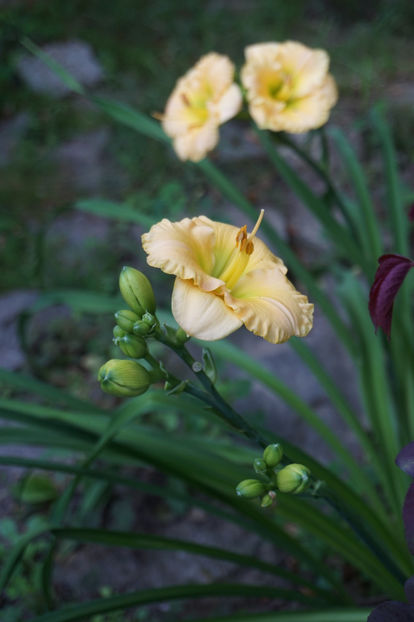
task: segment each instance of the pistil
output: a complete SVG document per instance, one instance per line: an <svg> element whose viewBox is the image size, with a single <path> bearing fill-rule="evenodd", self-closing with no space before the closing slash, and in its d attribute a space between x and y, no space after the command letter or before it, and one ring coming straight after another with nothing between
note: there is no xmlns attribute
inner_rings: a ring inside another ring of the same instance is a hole
<svg viewBox="0 0 414 622"><path fill-rule="evenodd" d="M225 282L228 289L231 290L243 274L248 264L250 257L254 250L253 240L259 228L263 218L264 210L262 209L253 230L248 235L246 225L240 228L236 236L236 245L218 278L219 278Z"/></svg>

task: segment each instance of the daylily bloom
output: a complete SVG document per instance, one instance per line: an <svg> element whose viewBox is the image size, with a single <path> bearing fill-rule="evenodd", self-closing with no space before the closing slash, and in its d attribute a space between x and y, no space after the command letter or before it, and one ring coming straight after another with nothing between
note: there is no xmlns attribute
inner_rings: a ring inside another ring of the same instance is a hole
<svg viewBox="0 0 414 622"><path fill-rule="evenodd" d="M235 331L244 324L247 329L273 343L281 343L293 336L306 336L312 327L313 306L304 295L300 294L286 277L287 270L281 259L272 254L265 244L255 236L263 215L263 209L253 230L248 235L246 225L240 228L211 220L205 216L173 222L165 219L153 226L142 238L143 249L148 253L148 264L176 277L172 298L172 312L178 324L187 334L203 340L218 340Z"/></svg>
<svg viewBox="0 0 414 622"><path fill-rule="evenodd" d="M326 123L330 110L337 102L337 91L334 79L328 72L330 58L324 50L312 49L298 42L288 41L283 43L270 42L248 46L245 51L246 62L241 72L241 80L246 90L250 113L259 128L296 133L302 133L319 127Z"/></svg>
<svg viewBox="0 0 414 622"><path fill-rule="evenodd" d="M236 115L240 109L242 101L240 88L233 82L234 74L234 65L227 56L210 53L201 58L194 67L179 79L167 102L165 112L162 118L162 126L167 135L173 138L173 146L179 158L183 160L199 161L205 157L206 153L214 148L219 138L218 126Z"/></svg>

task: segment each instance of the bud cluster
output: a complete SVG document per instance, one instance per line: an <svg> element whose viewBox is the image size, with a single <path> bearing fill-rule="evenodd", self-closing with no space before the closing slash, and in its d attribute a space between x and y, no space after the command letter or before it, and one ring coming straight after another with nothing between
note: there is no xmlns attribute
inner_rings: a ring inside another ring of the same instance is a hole
<svg viewBox="0 0 414 622"><path fill-rule="evenodd" d="M261 498L261 507L268 507L272 505L276 498L276 490L285 493L298 494L304 492L310 484L310 472L308 468L303 465L292 463L285 466L281 464L283 457L283 448L278 442L267 446L264 450L262 457L256 458L253 462L253 470L263 479L247 479L242 481L237 485L236 490L237 494L247 499Z"/></svg>
<svg viewBox="0 0 414 622"><path fill-rule="evenodd" d="M115 313L116 324L113 330L113 341L120 349L123 354L131 359L144 359L149 355L146 338L152 336L159 324L155 314L156 304L151 284L145 275L132 267L124 267L121 272L119 280L120 291L129 308L120 310ZM102 390L115 396L124 397L138 396L145 392L153 382L155 377L148 368L134 360L111 359L101 367L98 373L98 377Z"/></svg>

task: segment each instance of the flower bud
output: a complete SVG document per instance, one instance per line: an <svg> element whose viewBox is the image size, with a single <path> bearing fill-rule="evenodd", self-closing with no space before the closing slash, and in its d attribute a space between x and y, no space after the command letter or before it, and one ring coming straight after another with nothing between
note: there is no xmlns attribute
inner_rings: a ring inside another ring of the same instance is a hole
<svg viewBox="0 0 414 622"><path fill-rule="evenodd" d="M151 326L146 322L141 320L139 320L134 324L133 328L133 332L134 334L139 336L143 336L147 335L150 331L151 330Z"/></svg>
<svg viewBox="0 0 414 622"><path fill-rule="evenodd" d="M303 492L307 487L310 481L310 470L306 467L304 465L292 463L280 470L277 474L276 479L278 488L281 492L297 494Z"/></svg>
<svg viewBox="0 0 414 622"><path fill-rule="evenodd" d="M282 446L278 443L273 444L269 445L264 449L263 456L264 461L268 467L272 468L279 464L283 456L283 450Z"/></svg>
<svg viewBox="0 0 414 622"><path fill-rule="evenodd" d="M140 317L147 311L151 313L155 312L156 306L155 299L151 284L145 275L141 272L131 267L123 267L119 279L119 285L121 293L124 299L133 311Z"/></svg>
<svg viewBox="0 0 414 622"><path fill-rule="evenodd" d="M258 474L262 474L266 473L267 469L267 465L266 465L265 461L260 458L256 458L253 462L253 467L256 473Z"/></svg>
<svg viewBox="0 0 414 622"><path fill-rule="evenodd" d="M102 390L112 395L120 397L128 397L137 396L145 392L151 384L151 377L147 370L141 365L135 361L111 359L104 364L100 369L98 373L98 379Z"/></svg>
<svg viewBox="0 0 414 622"><path fill-rule="evenodd" d="M270 507L275 501L276 497L276 493L274 491L270 491L262 497L261 503L261 507L266 508L266 507Z"/></svg>
<svg viewBox="0 0 414 622"><path fill-rule="evenodd" d="M190 338L190 336L180 327L176 330L175 334L175 338L178 345L182 345L187 342Z"/></svg>
<svg viewBox="0 0 414 622"><path fill-rule="evenodd" d="M125 332L120 326L116 325L113 329L114 342L117 344L119 339L123 337L126 333Z"/></svg>
<svg viewBox="0 0 414 622"><path fill-rule="evenodd" d="M134 336L136 335L125 334L123 337L117 340L117 344L125 355L134 358L142 358L146 356L147 350L147 346L145 341L142 337Z"/></svg>
<svg viewBox="0 0 414 622"><path fill-rule="evenodd" d="M242 481L237 485L236 489L237 495L248 499L252 499L263 495L266 491L264 484L258 480L254 479L247 479Z"/></svg>
<svg viewBox="0 0 414 622"><path fill-rule="evenodd" d="M133 311L128 309L126 310L120 310L115 313L115 318L119 327L124 331L130 333L132 332L135 322L141 318Z"/></svg>

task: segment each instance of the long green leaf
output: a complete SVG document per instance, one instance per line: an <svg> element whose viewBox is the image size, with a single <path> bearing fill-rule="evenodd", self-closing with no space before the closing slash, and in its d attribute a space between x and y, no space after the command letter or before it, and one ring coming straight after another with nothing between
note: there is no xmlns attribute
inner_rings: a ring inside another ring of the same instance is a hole
<svg viewBox="0 0 414 622"><path fill-rule="evenodd" d="M404 209L402 185L399 179L398 171L397 160L390 129L384 117L382 109L377 105L372 112L372 116L373 124L379 138L384 162L384 171L387 184L387 205L390 211L391 223L394 236L394 250L399 253L407 255L409 251L408 246L408 237L409 229L406 216Z"/></svg>
<svg viewBox="0 0 414 622"><path fill-rule="evenodd" d="M24 47L38 58L49 67L50 70L56 74L69 89L80 94L85 94L83 86L74 78L72 74L65 69L62 65L53 59L50 55L46 53L27 37L24 37L21 42Z"/></svg>
<svg viewBox="0 0 414 622"><path fill-rule="evenodd" d="M348 231L333 218L323 200L321 200L299 176L294 170L280 155L267 133L255 128L256 133L269 158L276 168L283 179L291 188L304 204L323 225L330 240L334 242L337 249L342 249L343 255L349 260L353 260L357 265L364 266L365 260L362 255L359 248Z"/></svg>
<svg viewBox="0 0 414 622"><path fill-rule="evenodd" d="M25 551L28 544L36 538L48 532L48 527L45 526L35 531L21 537L11 551L7 555L0 573L0 594L2 594L17 565L20 561Z"/></svg>
<svg viewBox="0 0 414 622"><path fill-rule="evenodd" d="M253 556L236 553L225 549L203 545L197 543L147 534L133 533L96 529L70 528L53 528L52 533L59 539L72 540L85 543L97 543L108 546L169 551L177 550L231 562L239 565L256 568L266 573L282 577L287 580L306 586L323 598L336 598L332 593L315 587L313 583L302 578L297 574L271 563L265 562Z"/></svg>
<svg viewBox="0 0 414 622"><path fill-rule="evenodd" d="M93 199L83 199L79 200L75 203L74 207L79 210L95 214L102 217L112 219L119 221L136 223L150 228L157 220L138 211L129 205L124 203L117 203L103 199L95 198Z"/></svg>
<svg viewBox="0 0 414 622"><path fill-rule="evenodd" d="M36 617L32 622L71 622L76 620L89 619L93 616L151 603L192 598L221 597L263 598L279 598L308 603L312 599L297 591L286 590L274 587L256 586L241 584L211 584L207 585L189 585L175 586L153 589L105 598L74 605L69 605L59 610Z"/></svg>
<svg viewBox="0 0 414 622"><path fill-rule="evenodd" d="M75 409L87 412L99 412L98 408L90 403L68 394L64 391L42 382L28 375L18 372L13 372L0 367L0 382L7 386L27 392L33 393L53 403L63 404Z"/></svg>
<svg viewBox="0 0 414 622"><path fill-rule="evenodd" d="M246 613L215 617L192 619L187 622L366 622L368 616L372 609L360 609L325 609L317 611L295 612Z"/></svg>
<svg viewBox="0 0 414 622"><path fill-rule="evenodd" d="M332 128L330 133L342 157L350 177L358 199L359 210L357 212L360 216L357 232L361 245L365 247L368 260L370 260L371 265L382 252L382 244L374 207L363 170L355 155L353 148L343 133L339 128Z"/></svg>

